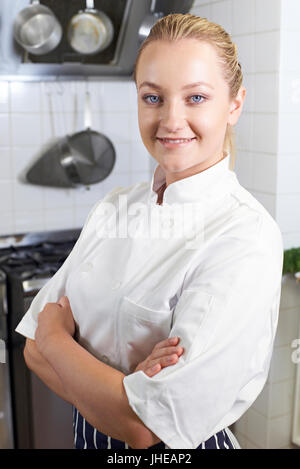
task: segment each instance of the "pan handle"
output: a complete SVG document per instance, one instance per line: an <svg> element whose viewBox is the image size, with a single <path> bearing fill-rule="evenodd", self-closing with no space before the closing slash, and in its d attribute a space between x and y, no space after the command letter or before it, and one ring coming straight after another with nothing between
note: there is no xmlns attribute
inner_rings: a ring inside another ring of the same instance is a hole
<svg viewBox="0 0 300 469"><path fill-rule="evenodd" d="M88 90L87 90L85 94L85 103L84 120L84 124L86 129L91 128L92 124L91 111L90 94Z"/></svg>
<svg viewBox="0 0 300 469"><path fill-rule="evenodd" d="M94 0L86 0L86 9L89 10L94 10Z"/></svg>
<svg viewBox="0 0 300 469"><path fill-rule="evenodd" d="M156 0L152 0L151 2L150 11L152 13L154 13L156 5Z"/></svg>

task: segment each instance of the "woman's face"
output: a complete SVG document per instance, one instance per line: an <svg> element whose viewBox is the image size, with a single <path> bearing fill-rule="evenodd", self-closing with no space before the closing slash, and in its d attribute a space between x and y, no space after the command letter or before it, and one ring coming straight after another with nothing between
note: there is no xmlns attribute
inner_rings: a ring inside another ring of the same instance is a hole
<svg viewBox="0 0 300 469"><path fill-rule="evenodd" d="M229 88L223 77L215 49L210 44L193 39L183 39L177 42L156 41L148 45L142 53L138 64L136 80L138 96L138 121L142 140L148 151L164 169L166 173L167 184L178 179L197 173L213 165L223 157L223 145L227 124L234 125L237 121L241 112L245 94L245 89L241 87L238 97L231 101L229 97ZM184 143L168 143L161 139L185 139Z"/></svg>

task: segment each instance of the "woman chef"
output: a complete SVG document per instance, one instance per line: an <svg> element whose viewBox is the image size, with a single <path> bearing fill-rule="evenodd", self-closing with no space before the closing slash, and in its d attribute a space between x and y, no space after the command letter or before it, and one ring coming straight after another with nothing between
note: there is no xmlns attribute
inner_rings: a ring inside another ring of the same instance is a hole
<svg viewBox="0 0 300 469"><path fill-rule="evenodd" d="M151 181L115 188L93 207L76 244L63 265L37 295L16 330L27 337L24 355L28 366L56 393L74 405L75 448L166 448L177 449L240 448L228 427L241 417L257 398L267 379L278 318L283 254L282 238L278 225L259 202L240 185L233 170L233 127L240 117L245 96L236 46L221 26L194 15L171 14L158 20L138 53L134 74L137 91L139 128L144 145L157 164Z"/></svg>

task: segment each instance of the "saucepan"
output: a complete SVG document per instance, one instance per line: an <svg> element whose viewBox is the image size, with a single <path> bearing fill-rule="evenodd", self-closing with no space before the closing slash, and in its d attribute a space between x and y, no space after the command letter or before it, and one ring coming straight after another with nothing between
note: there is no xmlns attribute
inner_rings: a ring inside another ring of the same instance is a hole
<svg viewBox="0 0 300 469"><path fill-rule="evenodd" d="M69 24L68 31L68 39L71 46L75 51L81 54L88 55L96 54L105 49L109 46L113 38L114 32L114 28L111 20L105 13L94 8L94 0L86 0L86 10L81 10L74 16L72 18Z"/></svg>
<svg viewBox="0 0 300 469"><path fill-rule="evenodd" d="M15 19L13 27L13 32L15 40L28 52L35 55L43 55L53 50L60 43L62 35L62 28L54 13L47 7L40 4L39 0L33 0L30 5L19 12Z"/></svg>

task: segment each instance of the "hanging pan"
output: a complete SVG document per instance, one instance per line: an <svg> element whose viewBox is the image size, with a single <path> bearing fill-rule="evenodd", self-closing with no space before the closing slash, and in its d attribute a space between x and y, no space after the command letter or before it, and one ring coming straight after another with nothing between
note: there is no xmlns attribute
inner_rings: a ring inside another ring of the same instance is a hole
<svg viewBox="0 0 300 469"><path fill-rule="evenodd" d="M54 13L47 7L40 4L39 0L33 0L29 6L21 10L15 19L13 27L13 32L15 40L28 52L35 55L41 55L46 54L54 49L60 43L62 35L62 28Z"/></svg>
<svg viewBox="0 0 300 469"><path fill-rule="evenodd" d="M68 31L68 39L72 49L81 54L86 55L91 55L96 54L107 48L110 44L113 38L114 32L114 28L111 20L105 13L94 8L94 0L86 0L86 10L80 10L77 14L73 16L69 24Z"/></svg>
<svg viewBox="0 0 300 469"><path fill-rule="evenodd" d="M28 181L34 184L45 185L59 187L67 187L88 186L102 181L110 174L113 169L116 159L116 155L114 147L111 141L103 134L91 129L91 120L90 95L87 90L85 98L85 111L84 116L85 130L63 137L41 157L28 172L26 177Z"/></svg>
<svg viewBox="0 0 300 469"><path fill-rule="evenodd" d="M113 169L116 159L114 146L110 140L104 135L96 131L91 129L91 118L90 95L86 90L85 101L85 112L84 116L85 126L85 130L76 133L66 137L61 143L61 155L60 159L61 163L68 175L70 180L76 185L81 184L87 185L96 183L101 181L107 177Z"/></svg>

